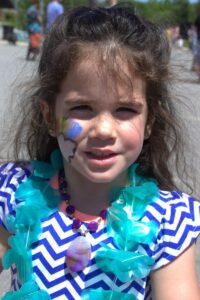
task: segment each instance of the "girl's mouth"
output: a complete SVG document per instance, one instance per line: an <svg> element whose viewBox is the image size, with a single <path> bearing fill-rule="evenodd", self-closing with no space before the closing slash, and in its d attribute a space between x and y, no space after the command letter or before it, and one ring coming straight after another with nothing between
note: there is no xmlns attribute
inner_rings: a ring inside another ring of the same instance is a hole
<svg viewBox="0 0 200 300"><path fill-rule="evenodd" d="M116 156L117 154L113 152L86 152L87 157L91 159L100 160L104 160L112 158Z"/></svg>
<svg viewBox="0 0 200 300"><path fill-rule="evenodd" d="M106 168L111 168L112 166L116 164L117 160L118 154L113 152L97 152L91 151L93 152L86 152L86 161L88 165L92 168L98 168L99 171L99 168L103 168L103 170L108 169Z"/></svg>

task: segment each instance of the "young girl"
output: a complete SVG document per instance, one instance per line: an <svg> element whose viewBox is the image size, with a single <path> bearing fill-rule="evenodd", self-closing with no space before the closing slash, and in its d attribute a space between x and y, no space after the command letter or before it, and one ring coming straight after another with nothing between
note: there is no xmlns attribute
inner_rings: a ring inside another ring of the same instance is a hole
<svg viewBox="0 0 200 300"><path fill-rule="evenodd" d="M77 8L61 15L46 37L40 61L37 80L34 82L31 97L26 99L24 117L16 136L16 150L18 156L25 142L31 161L2 164L0 168L0 214L2 225L2 253L6 247L6 231L10 233L9 244L10 248L3 258L2 263L5 269L11 268L12 276L12 291L7 293L2 299L39 299L110 299L199 300L199 290L195 270L195 243L200 231L200 204L184 193L177 191L169 164L171 155L177 149L179 141L174 111L169 92L169 49L166 36L160 27L143 19L134 12L132 8L115 6L107 9Z"/></svg>

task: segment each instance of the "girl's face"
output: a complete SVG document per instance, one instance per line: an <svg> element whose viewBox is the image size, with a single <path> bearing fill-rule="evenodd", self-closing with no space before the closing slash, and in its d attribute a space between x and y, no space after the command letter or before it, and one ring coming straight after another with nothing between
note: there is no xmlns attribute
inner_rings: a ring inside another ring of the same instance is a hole
<svg viewBox="0 0 200 300"><path fill-rule="evenodd" d="M56 132L61 151L66 163L66 168L81 179L82 176L91 182L102 183L111 182L125 174L129 166L136 161L143 147L144 135L147 117L147 105L145 95L145 83L138 75L134 76L130 85L131 76L126 64L121 64L121 68L125 74L126 82L107 75L104 72L98 71L100 66L93 61L86 60L78 64L71 70L62 84L61 91L56 100Z"/></svg>

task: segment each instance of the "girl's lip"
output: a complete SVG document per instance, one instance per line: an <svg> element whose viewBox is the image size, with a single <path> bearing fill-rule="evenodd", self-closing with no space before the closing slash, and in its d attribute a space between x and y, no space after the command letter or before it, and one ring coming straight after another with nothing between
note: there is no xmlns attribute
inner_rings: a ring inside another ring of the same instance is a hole
<svg viewBox="0 0 200 300"><path fill-rule="evenodd" d="M100 159L100 160L104 159L108 159L117 155L115 152L109 151L87 151L85 152L87 156L88 157L96 159Z"/></svg>
<svg viewBox="0 0 200 300"><path fill-rule="evenodd" d="M97 154L96 156L94 152L85 152L86 158L88 162L89 163L93 166L104 167L108 167L112 166L115 162L118 154L113 152L98 152L98 156Z"/></svg>

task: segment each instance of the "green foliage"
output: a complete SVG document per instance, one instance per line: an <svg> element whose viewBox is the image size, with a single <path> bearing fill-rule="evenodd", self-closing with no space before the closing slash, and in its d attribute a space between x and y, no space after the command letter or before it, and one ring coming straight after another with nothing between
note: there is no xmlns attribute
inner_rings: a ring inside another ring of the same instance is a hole
<svg viewBox="0 0 200 300"><path fill-rule="evenodd" d="M132 0L132 3L140 14L144 16L148 19L155 22L162 24L167 27L172 25L176 25L184 22L189 23L194 23L198 11L200 11L200 1L197 3L190 3L189 0L150 0L144 3L138 0ZM123 0L119 2L127 2Z"/></svg>
<svg viewBox="0 0 200 300"><path fill-rule="evenodd" d="M16 14L17 14L17 18L16 27L20 29L26 30L26 17L27 19L26 13L28 8L31 4L31 0L25 0L27 1L19 0L18 1L18 10Z"/></svg>
<svg viewBox="0 0 200 300"><path fill-rule="evenodd" d="M63 0L62 2L66 10L73 7L82 6L87 6L89 5L89 1L85 0Z"/></svg>
<svg viewBox="0 0 200 300"><path fill-rule="evenodd" d="M148 19L154 22L168 26L174 23L176 23L175 18L175 13L173 9L172 10L172 5L170 2L166 1L167 2L156 1L152 1L147 4L148 3L135 2L135 6L137 10L140 14L144 16Z"/></svg>
<svg viewBox="0 0 200 300"><path fill-rule="evenodd" d="M10 10L6 9L1 13L0 18L0 23L4 25L7 25L16 26L16 20L17 20L16 16L16 12L14 10Z"/></svg>
<svg viewBox="0 0 200 300"><path fill-rule="evenodd" d="M150 0L144 3L139 0L129 0L129 4L134 5L137 11L148 19L161 24L167 27L172 25L176 25L184 22L188 23L193 23L197 15L197 12L200 11L200 0L196 3L190 3L189 0ZM26 30L26 12L31 3L31 0L18 0L18 4L17 27ZM83 6L89 6L90 0L62 0L62 3L65 9L66 10L80 5ZM46 7L50 0L43 0L43 23L45 24L46 11ZM105 6L105 0L103 2L98 2L100 6ZM128 1L125 0L119 0L120 3Z"/></svg>
<svg viewBox="0 0 200 300"><path fill-rule="evenodd" d="M13 21L15 18L15 13L14 15L13 11L7 10L4 14L5 21L6 20L9 22L13 22Z"/></svg>

